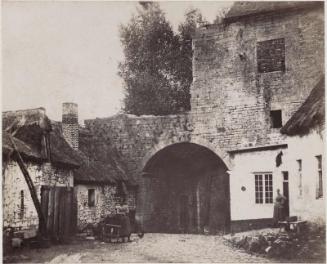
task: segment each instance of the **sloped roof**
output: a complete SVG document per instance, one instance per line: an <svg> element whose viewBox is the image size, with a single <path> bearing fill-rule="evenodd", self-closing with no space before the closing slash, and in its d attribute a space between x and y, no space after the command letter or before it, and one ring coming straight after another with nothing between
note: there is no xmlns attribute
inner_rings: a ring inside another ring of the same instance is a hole
<svg viewBox="0 0 327 264"><path fill-rule="evenodd" d="M304 135L309 133L312 128L319 126L323 126L325 122L325 79L323 76L318 83L313 89L305 101L301 106L281 129L281 133L289 135Z"/></svg>
<svg viewBox="0 0 327 264"><path fill-rule="evenodd" d="M240 2L235 2L226 15L224 20L236 20L239 18L259 14L278 12L285 10L294 10L312 7L319 6L323 9L324 3L323 1L250 1L252 2L245 1Z"/></svg>
<svg viewBox="0 0 327 264"><path fill-rule="evenodd" d="M12 139L17 148L19 152L25 159L29 159L29 158L33 159L37 161L43 159L40 153L29 145L18 139L14 137ZM2 147L3 155L7 156L12 153L13 149L14 149L12 143L10 139L10 134L4 131L2 135Z"/></svg>
<svg viewBox="0 0 327 264"><path fill-rule="evenodd" d="M54 163L64 164L68 164L72 165L76 167L79 167L81 162L77 151L70 147L70 146L64 138L62 133L61 126L59 126L54 122L52 122L52 130L50 133L50 145L51 161Z"/></svg>
<svg viewBox="0 0 327 264"><path fill-rule="evenodd" d="M5 112L3 112L3 148L2 152L7 154L14 150L9 137L9 133L15 132L13 139L20 153L27 160L36 160L41 162L47 160L44 147L42 143L42 137L45 133L49 134L50 144L50 156L51 162L58 165L62 165L75 168L79 166L78 160L73 149L68 144L65 140L62 135L57 129L53 129L53 127L43 108L36 108L38 109L33 109Z"/></svg>
<svg viewBox="0 0 327 264"><path fill-rule="evenodd" d="M82 183L93 183L97 182L110 183L114 183L119 181L123 181L130 185L136 185L127 175L126 171L126 167L121 158L113 146L111 146L110 142L103 141L99 138L92 134L85 128L81 128L79 134L79 151L82 161L81 166L75 173L75 181Z"/></svg>

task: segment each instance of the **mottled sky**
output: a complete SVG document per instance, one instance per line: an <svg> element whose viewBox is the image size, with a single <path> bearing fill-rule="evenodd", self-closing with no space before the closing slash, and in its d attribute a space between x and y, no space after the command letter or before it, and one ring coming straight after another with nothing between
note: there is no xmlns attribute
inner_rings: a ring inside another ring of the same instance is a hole
<svg viewBox="0 0 327 264"><path fill-rule="evenodd" d="M28 1L11 2L2 2L2 100L3 111L41 107L45 107L50 118L56 120L61 120L61 106L63 102L73 102L78 103L80 120L113 115L121 109L123 94L123 84L117 73L117 64L124 59L119 37L119 24L128 22L131 16L136 10L137 2L105 1L74 1L70 2L58 1L40 1L36 2ZM208 21L212 22L219 10L228 8L233 2L183 2L159 2L168 19L176 30L179 23L183 21L185 11L191 7L199 8Z"/></svg>

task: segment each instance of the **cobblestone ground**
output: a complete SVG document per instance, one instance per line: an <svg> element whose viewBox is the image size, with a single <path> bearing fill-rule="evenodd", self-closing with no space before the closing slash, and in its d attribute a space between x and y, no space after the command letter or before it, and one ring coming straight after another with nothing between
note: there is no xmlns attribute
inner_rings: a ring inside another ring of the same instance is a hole
<svg viewBox="0 0 327 264"><path fill-rule="evenodd" d="M215 236L172 234L146 234L144 238L140 239L136 236L132 237L133 242L129 243L102 243L98 241L75 241L68 245L59 245L53 246L47 249L40 249L24 250L17 252L16 257L5 260L5 262L62 263L115 262L224 262L222 263L231 262L261 262L270 262L273 260L249 254L242 251L229 247L221 236Z"/></svg>

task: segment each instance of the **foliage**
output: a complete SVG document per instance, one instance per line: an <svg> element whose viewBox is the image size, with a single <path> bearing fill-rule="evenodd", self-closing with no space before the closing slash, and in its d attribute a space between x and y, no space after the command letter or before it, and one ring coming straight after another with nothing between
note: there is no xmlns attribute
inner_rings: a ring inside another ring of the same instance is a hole
<svg viewBox="0 0 327 264"><path fill-rule="evenodd" d="M121 25L120 32L121 40L124 50L125 59L119 66L119 75L123 78L125 85L125 89L124 110L128 113L139 115L145 114L162 115L173 114L190 109L190 94L189 90L192 82L192 50L191 35L194 31L196 27L196 22L200 16L197 10L187 13L185 22L179 26L179 34L175 34L170 23L166 20L165 16L158 3L150 2L140 2L141 8L137 8L137 14L133 16L127 25Z"/></svg>

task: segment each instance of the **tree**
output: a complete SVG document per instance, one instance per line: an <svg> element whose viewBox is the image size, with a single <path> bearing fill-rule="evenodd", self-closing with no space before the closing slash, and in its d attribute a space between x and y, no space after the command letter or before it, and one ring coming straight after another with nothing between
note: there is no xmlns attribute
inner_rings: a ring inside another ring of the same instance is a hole
<svg viewBox="0 0 327 264"><path fill-rule="evenodd" d="M190 109L190 86L192 82L192 35L196 28L197 23L202 22L202 17L198 10L190 10L186 15L186 20L178 28L179 34L174 34L173 29L160 8L158 3L152 2L140 2L141 8L137 8L137 14L133 16L127 25L121 25L120 32L121 40L124 50L125 59L119 66L119 75L124 79L125 89L124 108L125 112L138 115L145 114L163 115L179 113L179 112Z"/></svg>
<svg viewBox="0 0 327 264"><path fill-rule="evenodd" d="M120 29L121 39L124 49L125 60L119 66L119 73L125 83L125 89L124 110L128 113L132 113L137 115L146 114L163 115L177 112L179 106L176 99L177 95L178 82L175 75L174 67L174 63L176 59L176 51L179 50L179 43L178 38L174 33L170 24L165 18L164 14L157 3L147 2L142 2L142 7L137 10L138 14L132 18L126 26L122 25Z"/></svg>

